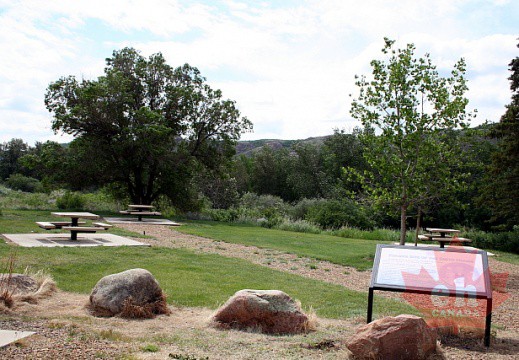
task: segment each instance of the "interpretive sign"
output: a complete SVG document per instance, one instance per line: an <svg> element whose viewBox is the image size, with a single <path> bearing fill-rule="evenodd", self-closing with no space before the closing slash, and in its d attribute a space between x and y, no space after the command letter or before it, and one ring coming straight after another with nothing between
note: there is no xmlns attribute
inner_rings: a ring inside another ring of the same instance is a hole
<svg viewBox="0 0 519 360"><path fill-rule="evenodd" d="M468 250L464 248L411 247L395 245L379 245L377 247L369 292L367 322L372 322L373 290L393 291L416 294L425 294L433 296L441 296L456 297L462 299L486 299L486 310L480 311L485 318L485 345L489 347L490 339L490 329L492 306L492 289L488 267L487 252L480 250ZM432 314L452 314L460 318L467 315L478 315L478 308L464 309L458 305L454 308L442 308L429 301L429 306L425 305L422 298L416 305L421 311L425 307Z"/></svg>

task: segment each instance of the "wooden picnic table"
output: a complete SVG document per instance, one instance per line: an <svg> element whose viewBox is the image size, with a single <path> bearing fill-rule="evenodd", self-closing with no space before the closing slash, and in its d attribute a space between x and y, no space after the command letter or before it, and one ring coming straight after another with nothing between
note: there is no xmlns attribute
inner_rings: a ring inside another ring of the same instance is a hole
<svg viewBox="0 0 519 360"><path fill-rule="evenodd" d="M136 215L138 219L138 221L142 221L143 216L160 216L161 212L153 211L154 206L150 205L131 204L129 205L128 206L128 210L126 210L120 211L121 214L132 215Z"/></svg>
<svg viewBox="0 0 519 360"><path fill-rule="evenodd" d="M62 229L70 231L71 235L70 240L77 240L78 233L95 233L96 231L103 230L111 226L111 225L100 223L98 223L94 226L79 226L79 219L86 219L95 220L100 218L100 216L89 212L54 212L50 213L54 216L63 217L70 217L71 219L70 226L63 226Z"/></svg>
<svg viewBox="0 0 519 360"><path fill-rule="evenodd" d="M469 239L457 237L456 234L460 232L460 230L453 229L435 228L426 228L425 230L429 232L429 234L425 234L420 237L421 240L430 241L436 241L440 243L440 248L444 248L445 244L458 243L469 243L472 241ZM450 235L450 234L454 234L454 237Z"/></svg>

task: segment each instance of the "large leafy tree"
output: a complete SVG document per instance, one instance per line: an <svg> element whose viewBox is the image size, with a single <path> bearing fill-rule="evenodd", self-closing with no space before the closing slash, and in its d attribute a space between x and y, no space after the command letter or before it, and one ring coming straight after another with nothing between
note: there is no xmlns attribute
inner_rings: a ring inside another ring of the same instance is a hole
<svg viewBox="0 0 519 360"><path fill-rule="evenodd" d="M146 58L133 48L126 48L115 52L106 61L104 75L95 80L77 80L74 76L64 77L49 85L45 98L47 109L54 114L52 128L75 136L77 152L77 166L91 174L91 169L95 169L96 181L125 189L132 202L146 204L153 202L161 195L167 195L178 207L189 207L193 174L198 171L221 168L234 153L234 145L242 132L252 128L252 122L241 116L233 101L222 99L222 93L206 84L198 69L187 65L175 68L167 64L163 56L159 53Z"/></svg>
<svg viewBox="0 0 519 360"><path fill-rule="evenodd" d="M366 189L378 204L389 205L400 210L401 237L400 244L405 244L406 234L406 220L408 209L414 205L420 205L437 196L438 192L456 184L457 180L452 178L455 165L455 144L447 141L449 130L465 126L470 115L465 110L468 100L463 96L467 90L465 75L465 64L462 58L455 64L450 76L446 77L440 76L427 53L422 59L414 56L415 45L409 43L405 49L394 49L394 41L385 38L385 46L382 51L386 60L372 60L372 79L368 80L365 76L358 78L356 84L360 90L358 97L352 101L351 113L354 118L360 120L365 129L359 137L366 144L364 155L372 170L363 174L363 181Z"/></svg>
<svg viewBox="0 0 519 360"><path fill-rule="evenodd" d="M498 139L498 149L494 155L488 172L487 181L483 197L484 202L492 208L495 222L501 222L507 227L511 227L519 224L519 119L519 57L515 57L509 64L509 68L512 73L509 78L512 92L512 102L507 106L505 114L501 118L499 123L495 125L491 133L491 137Z"/></svg>

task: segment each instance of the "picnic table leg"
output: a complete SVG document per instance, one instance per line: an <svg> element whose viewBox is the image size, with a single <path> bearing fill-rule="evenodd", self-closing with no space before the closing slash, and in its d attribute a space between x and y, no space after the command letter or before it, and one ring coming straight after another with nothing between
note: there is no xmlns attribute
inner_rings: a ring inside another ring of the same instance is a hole
<svg viewBox="0 0 519 360"><path fill-rule="evenodd" d="M136 215L138 216L138 221L142 221L142 215L138 215L140 214Z"/></svg>
<svg viewBox="0 0 519 360"><path fill-rule="evenodd" d="M71 226L78 226L78 222L79 218L71 218Z"/></svg>
<svg viewBox="0 0 519 360"><path fill-rule="evenodd" d="M77 231L71 230L71 240L77 240L77 233L78 235Z"/></svg>

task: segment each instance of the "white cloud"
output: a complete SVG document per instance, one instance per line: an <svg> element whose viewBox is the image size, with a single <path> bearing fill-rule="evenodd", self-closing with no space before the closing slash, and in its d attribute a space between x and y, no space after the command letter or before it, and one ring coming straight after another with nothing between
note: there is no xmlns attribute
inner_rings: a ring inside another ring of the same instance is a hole
<svg viewBox="0 0 519 360"><path fill-rule="evenodd" d="M49 2L27 0L15 2L0 1L0 44L3 53L0 59L0 120L3 138L17 127L6 120L15 116L23 120L19 128L20 137L40 139L50 137L50 116L43 106L43 96L48 83L68 74L93 78L101 75L105 57L111 56L111 50L131 45L147 55L161 51L172 65L177 66L187 62L200 68L212 86L223 89L224 96L236 100L243 114L255 123L256 132L245 136L249 138L275 137L296 138L328 134L336 127L354 128L355 124L349 116L350 93L356 94L353 75L370 73L369 61L381 57L384 35L397 40L401 48L408 42L416 43L416 55L428 52L440 69L449 70L461 56L467 60L471 105L480 109L479 121L486 119L497 121L510 96L507 65L516 54L516 33L481 33L481 17L501 16L499 11L515 6L511 1L485 1L485 12L470 13L471 2L467 0L441 0L432 2L405 0L397 2L366 0L361 2L350 0L312 0L291 5L275 2L222 1L204 5L193 2L159 0L145 1L80 1L58 0ZM104 33L90 27L92 23L103 24ZM502 18L492 18L498 23Z"/></svg>

